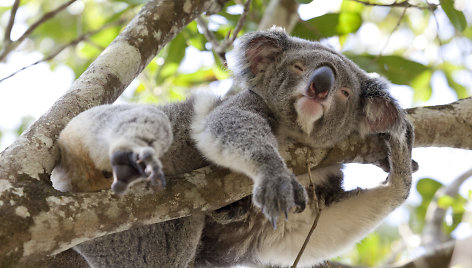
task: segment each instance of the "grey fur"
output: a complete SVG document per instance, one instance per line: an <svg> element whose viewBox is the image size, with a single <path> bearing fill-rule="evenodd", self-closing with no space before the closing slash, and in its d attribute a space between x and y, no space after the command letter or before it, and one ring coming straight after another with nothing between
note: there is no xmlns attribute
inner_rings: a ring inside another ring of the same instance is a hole
<svg viewBox="0 0 472 268"><path fill-rule="evenodd" d="M320 220L320 224L302 260L303 265L312 266L327 258L334 256L363 237L408 196L411 183L411 149L413 138L412 127L406 119L403 111L387 91L387 83L379 78L372 78L342 55L317 43L289 36L282 30L275 28L268 31L248 34L240 39L233 54L235 78L245 90L223 100L205 95L197 95L182 103L156 108L145 106L108 106L92 110L71 121L59 138L62 160L53 175L56 186L69 185L67 190L82 191L95 189L94 182L96 173L81 174L84 170L80 155L70 157L71 147L85 154L86 163L95 165L94 170L114 171L115 182L120 181L122 188L114 187L120 192L137 177L145 177L162 185L165 181L159 172L161 165L167 176L182 173L205 165L209 162L247 174L254 181L253 202L241 201L203 217L197 216L134 229L105 237L79 245L76 249L95 267L185 267L195 255L195 266L230 266L239 264L252 265L262 264L288 266L311 225L314 215L311 201L307 203L307 193L291 172L278 152L277 140L290 138L310 146L326 148L332 146L355 131L363 135L384 133L390 152L390 172L387 184L367 190L344 191L341 186L342 174L340 165L316 171L315 179L316 194L326 206ZM115 143L122 135L131 141L130 146L115 150ZM134 107L135 113L129 112L128 121L117 115L121 107ZM119 126L125 126L129 122L137 126L118 129L125 131L104 135ZM123 244L131 245L129 257L123 258ZM152 128L151 136L141 137L145 127ZM83 135L76 135L77 129L84 129ZM67 139L70 134L77 139ZM282 218L289 214L287 222Z"/></svg>

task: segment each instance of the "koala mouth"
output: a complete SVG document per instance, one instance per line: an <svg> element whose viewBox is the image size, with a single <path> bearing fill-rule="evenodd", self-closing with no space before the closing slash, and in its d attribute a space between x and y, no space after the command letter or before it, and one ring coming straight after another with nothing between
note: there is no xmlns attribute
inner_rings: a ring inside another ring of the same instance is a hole
<svg viewBox="0 0 472 268"><path fill-rule="evenodd" d="M318 120L324 115L325 107L323 101L303 95L299 95L296 99L295 104L295 109L297 113L297 123L305 133L310 134L312 133L314 123Z"/></svg>

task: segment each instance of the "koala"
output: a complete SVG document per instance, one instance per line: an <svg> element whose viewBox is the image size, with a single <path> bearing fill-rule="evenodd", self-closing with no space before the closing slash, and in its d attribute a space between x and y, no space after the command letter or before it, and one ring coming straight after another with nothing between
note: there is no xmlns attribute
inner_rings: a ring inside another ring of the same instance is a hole
<svg viewBox="0 0 472 268"><path fill-rule="evenodd" d="M67 191L90 191L111 187L117 194L123 194L131 183L143 177L158 187L165 187L165 178L211 164L221 166L246 175L254 181L252 197L241 200L210 215L197 215L148 226L142 226L82 243L75 248L92 267L186 267L192 262L195 267L214 267L271 265L284 267L292 264L312 224L315 214L313 200L286 165L278 150L280 140L289 139L316 148L330 148L354 132L364 135L382 134L388 149L389 175L385 183L373 189L347 191L343 190L341 164L314 170L314 192L324 207L317 227L299 264L304 267L310 267L339 254L364 237L407 198L411 186L413 130L403 111L388 92L388 83L382 79L370 76L343 55L318 43L290 36L277 27L266 31L250 33L240 38L233 52L234 63L232 67L235 79L243 89L240 93L223 99L205 94L194 95L184 102L157 107L146 105L107 105L94 108L79 115L66 126L57 141L61 150L61 161L52 173L54 187Z"/></svg>

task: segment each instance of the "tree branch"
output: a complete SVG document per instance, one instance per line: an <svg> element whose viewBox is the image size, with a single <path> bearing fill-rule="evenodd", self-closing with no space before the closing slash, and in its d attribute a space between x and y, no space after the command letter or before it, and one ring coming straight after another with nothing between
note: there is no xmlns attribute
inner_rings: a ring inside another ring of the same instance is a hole
<svg viewBox="0 0 472 268"><path fill-rule="evenodd" d="M57 15L60 12L77 0L71 0L53 10L46 13L26 30L21 37L16 40L5 45L4 49L3 50L1 54L0 52L0 61L3 61L8 53L15 49L18 45L22 43L35 29L43 23Z"/></svg>
<svg viewBox="0 0 472 268"><path fill-rule="evenodd" d="M205 20L200 16L196 18L196 22L201 28L205 37L212 45L213 50L220 59L223 64L226 65L226 53L228 49L232 46L238 34L242 28L250 8L251 0L246 0L243 11L238 21L232 34L230 30L224 39L220 43L216 37L209 29Z"/></svg>
<svg viewBox="0 0 472 268"><path fill-rule="evenodd" d="M4 37L4 47L5 47L9 46L12 41L11 38L11 33L14 23L16 15L20 2L20 0L15 0L11 10L10 15L9 21L5 30Z"/></svg>
<svg viewBox="0 0 472 268"><path fill-rule="evenodd" d="M388 37L383 47L380 52L377 56L377 61L382 55L384 50L385 50L389 43L391 38L393 35L398 29L401 24L402 21L406 13L407 9L406 7L405 7L402 12L399 19L398 19L397 23Z"/></svg>
<svg viewBox="0 0 472 268"><path fill-rule="evenodd" d="M292 31L296 24L299 20L298 11L299 3L295 0L271 0L268 5L267 9L265 10L264 15L260 23L259 22L258 30L264 30L269 28L275 25L283 28L289 33Z"/></svg>
<svg viewBox="0 0 472 268"><path fill-rule="evenodd" d="M472 97L462 99L450 104L417 108L407 109L410 119L415 127L415 147L444 147L468 149L472 149Z"/></svg>
<svg viewBox="0 0 472 268"><path fill-rule="evenodd" d="M395 1L394 3L388 4L384 4L368 2L360 0L350 0L367 6L390 7L394 7L411 8L426 9L435 10L438 6L437 4L433 4L429 3L428 2L426 6L422 6L409 3L409 1L405 1L399 2Z"/></svg>
<svg viewBox="0 0 472 268"><path fill-rule="evenodd" d="M435 194L434 198L428 207L426 214L426 223L422 234L421 241L423 246L427 248L431 248L438 244L443 243L452 238L445 235L442 229L442 225L446 214L446 210L438 206L438 202L439 198L443 196L449 196L454 197L458 195L460 187L464 182L472 176L472 168L465 172L460 176L450 183L440 188Z"/></svg>

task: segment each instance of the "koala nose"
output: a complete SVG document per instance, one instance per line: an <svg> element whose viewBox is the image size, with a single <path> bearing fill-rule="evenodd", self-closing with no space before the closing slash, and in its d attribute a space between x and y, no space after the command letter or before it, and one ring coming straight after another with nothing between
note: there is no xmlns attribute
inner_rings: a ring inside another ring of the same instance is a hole
<svg viewBox="0 0 472 268"><path fill-rule="evenodd" d="M310 84L307 90L307 95L311 98L315 98L322 99L326 98L329 92L332 88L334 84L335 79L333 70L327 66L323 66L316 69L313 73L310 78Z"/></svg>

